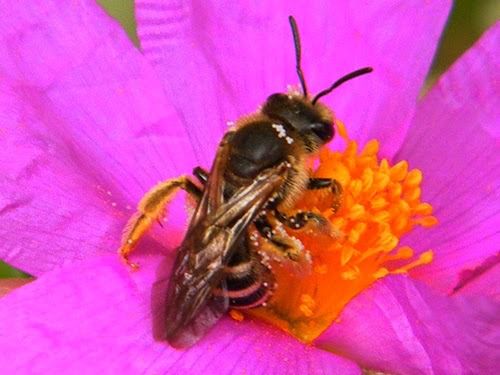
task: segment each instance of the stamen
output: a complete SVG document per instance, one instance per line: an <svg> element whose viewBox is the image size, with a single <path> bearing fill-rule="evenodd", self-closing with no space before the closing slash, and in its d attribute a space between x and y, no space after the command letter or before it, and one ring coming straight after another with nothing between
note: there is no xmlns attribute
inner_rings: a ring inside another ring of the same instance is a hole
<svg viewBox="0 0 500 375"><path fill-rule="evenodd" d="M341 257L341 265L343 266L347 264L351 259L355 252L355 250L353 247L347 246L342 250Z"/></svg>
<svg viewBox="0 0 500 375"><path fill-rule="evenodd" d="M328 266L325 264L318 264L314 266L314 272L319 273L317 274L323 275L327 273L328 271Z"/></svg>
<svg viewBox="0 0 500 375"><path fill-rule="evenodd" d="M244 316L242 312L237 310L231 309L229 312L230 317L234 320L239 321L239 322L244 320Z"/></svg>
<svg viewBox="0 0 500 375"><path fill-rule="evenodd" d="M409 270L418 266L431 263L433 259L433 252L432 250L428 250L420 255L420 257L416 260L408 264L393 271L391 272L396 274L407 273Z"/></svg>
<svg viewBox="0 0 500 375"><path fill-rule="evenodd" d="M388 275L390 273L388 269L383 267L381 268L379 268L373 275L373 276L375 279L379 279L384 277Z"/></svg>
<svg viewBox="0 0 500 375"><path fill-rule="evenodd" d="M414 250L407 246L404 246L397 250L396 254L390 254L385 256L384 261L398 260L403 259L407 259L411 258L414 254Z"/></svg>
<svg viewBox="0 0 500 375"><path fill-rule="evenodd" d="M289 332L305 342L311 342L336 320L344 307L351 299L378 280L388 275L406 273L417 267L430 263L434 255L431 250L421 253L416 260L414 248L399 245L401 238L416 226L431 227L437 224L437 219L432 214L432 205L421 201L422 172L418 169L410 170L407 161L400 161L392 167L387 159L378 159L379 141L371 140L361 149L355 141L350 139L343 122L336 120L337 134L347 143L343 152L322 149L319 156L319 164L312 177L335 179L342 186L342 196L337 196L328 189L306 191L292 211L314 212L324 217L330 224L331 231L294 230L286 228L290 235L298 239L313 257L309 273L301 274L290 272L288 267L272 267L278 286L266 307L251 310L250 314L255 315ZM338 210L332 209L340 204Z"/></svg>

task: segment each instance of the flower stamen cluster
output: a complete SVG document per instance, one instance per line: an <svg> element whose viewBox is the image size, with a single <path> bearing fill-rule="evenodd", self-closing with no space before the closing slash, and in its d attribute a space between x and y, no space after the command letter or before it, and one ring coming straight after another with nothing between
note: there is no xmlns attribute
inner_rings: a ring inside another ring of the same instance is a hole
<svg viewBox="0 0 500 375"><path fill-rule="evenodd" d="M252 314L280 327L305 342L311 342L335 320L347 303L377 280L391 274L402 274L418 266L430 263L433 257L432 250L428 250L415 257L413 249L407 246L400 246L400 238L417 226L430 227L438 223L432 212L432 205L421 201L422 172L418 169L408 170L408 163L403 161L391 166L388 160L378 158L379 143L375 140L370 140L360 152L357 142L350 139L343 124L336 121L338 133L347 145L342 152L324 148L319 155L319 165L313 173L314 177L335 179L340 183L343 191L340 198L327 189L307 191L293 209L318 213L327 219L334 235L308 228L301 230L288 230L288 234L299 239L312 256L311 272L305 274L291 273L289 268L280 264L273 265L278 287L266 307L253 310Z"/></svg>

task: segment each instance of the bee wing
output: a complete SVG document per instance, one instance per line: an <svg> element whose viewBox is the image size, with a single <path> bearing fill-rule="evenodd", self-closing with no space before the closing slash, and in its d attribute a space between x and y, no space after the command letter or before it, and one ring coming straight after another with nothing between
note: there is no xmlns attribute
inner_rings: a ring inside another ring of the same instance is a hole
<svg viewBox="0 0 500 375"><path fill-rule="evenodd" d="M195 228L203 219L209 216L222 205L223 201L224 180L223 175L228 154L227 140L232 134L232 132L226 134L220 144L214 161L202 197L197 206L192 216L188 233L191 228Z"/></svg>
<svg viewBox="0 0 500 375"><path fill-rule="evenodd" d="M258 214L268 200L279 188L284 180L288 166L284 163L274 168L271 168L263 172L249 185L240 189L226 202L219 204L222 200L222 191L219 186L223 183L220 173L211 174L200 205L205 201L202 212L199 207L195 212L197 216L191 223L185 238L178 250L167 293L167 339L175 347L187 347L192 345L210 329L228 308L228 296L213 296L212 290L223 283L223 268L232 254L231 251L235 243ZM221 194L219 198L212 189Z"/></svg>

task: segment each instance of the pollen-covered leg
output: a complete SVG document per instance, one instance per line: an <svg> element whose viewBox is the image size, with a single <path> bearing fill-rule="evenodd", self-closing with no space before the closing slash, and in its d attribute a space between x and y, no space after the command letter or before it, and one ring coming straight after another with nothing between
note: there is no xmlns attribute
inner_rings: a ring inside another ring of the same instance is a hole
<svg viewBox="0 0 500 375"><path fill-rule="evenodd" d="M310 211L297 211L291 214L286 214L277 210L274 210L275 216L284 226L293 230L305 230L309 233L314 234L325 234L333 238L338 238L340 234L330 223L327 219L320 214Z"/></svg>
<svg viewBox="0 0 500 375"><path fill-rule="evenodd" d="M259 234L264 240L259 243L257 247L264 253L263 256L268 256L276 260L289 260L295 263L302 270L308 270L310 266L311 261L309 253L298 239L289 235L280 223L272 223L265 217L261 217L255 221L255 226ZM251 241L259 242L255 237L251 237Z"/></svg>
<svg viewBox="0 0 500 375"><path fill-rule="evenodd" d="M159 221L164 215L166 206L171 200L175 192L182 189L199 201L202 194L201 189L196 185L186 176L180 177L162 182L153 187L141 200L138 205L138 210L128 221L123 232L121 246L119 250L119 254L126 263L133 268L138 268L137 264L131 263L128 258L130 254L136 246L138 242L149 229L155 221Z"/></svg>
<svg viewBox="0 0 500 375"><path fill-rule="evenodd" d="M319 214L313 212L307 211L298 211L291 215L286 214L275 209L275 217L283 224L292 229L298 230L303 228L307 225L313 224L317 228L327 230L329 223L324 217Z"/></svg>
<svg viewBox="0 0 500 375"><path fill-rule="evenodd" d="M334 195L335 199L332 207L335 213L339 210L341 203L341 199L343 188L337 180L329 178L310 178L307 187L310 190L329 189L332 194Z"/></svg>

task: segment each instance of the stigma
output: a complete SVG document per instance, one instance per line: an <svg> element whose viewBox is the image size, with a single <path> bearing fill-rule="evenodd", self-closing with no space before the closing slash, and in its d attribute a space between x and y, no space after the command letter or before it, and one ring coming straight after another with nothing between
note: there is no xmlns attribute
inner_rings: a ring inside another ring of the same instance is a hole
<svg viewBox="0 0 500 375"><path fill-rule="evenodd" d="M251 315L256 316L290 333L304 342L311 342L337 320L342 310L353 298L378 280L392 274L404 274L414 268L430 263L434 257L431 249L420 249L418 257L414 249L400 244L402 237L418 226L426 228L436 225L438 220L432 215L432 205L421 201L422 172L417 169L410 170L407 161L401 161L393 165L387 160L378 158L379 142L371 139L361 150L356 141L350 139L344 125L337 120L336 125L338 133L346 143L344 151L333 151L325 147L319 154L319 164L311 177L336 179L343 189L340 198L328 189L306 191L293 209L318 213L328 220L335 233L334 237L323 232L287 229L290 235L300 240L312 257L311 271L306 274L295 273L280 264L272 265L277 285L272 297L265 306L250 311Z"/></svg>

